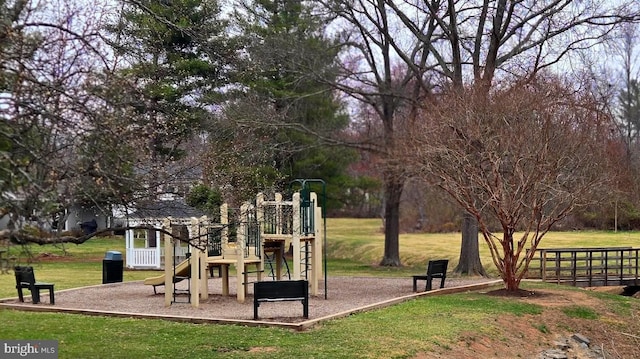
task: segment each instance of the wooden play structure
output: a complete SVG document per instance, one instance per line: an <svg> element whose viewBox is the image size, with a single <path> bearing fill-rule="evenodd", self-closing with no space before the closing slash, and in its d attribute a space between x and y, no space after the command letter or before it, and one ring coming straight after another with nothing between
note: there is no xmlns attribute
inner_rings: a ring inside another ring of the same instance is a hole
<svg viewBox="0 0 640 359"><path fill-rule="evenodd" d="M186 294L192 306L198 307L200 299L208 299L208 275L212 268L219 268L222 284L222 295L229 295L229 284L230 266L234 266L236 278L236 294L238 302L244 302L250 284L270 278L274 280L288 279L308 281L310 295L318 295L318 283L322 270L322 242L324 227L315 224L322 220L322 212L314 192L293 193L291 200L283 200L283 196L278 193L270 200L263 193L256 196L255 204L245 203L238 209L230 210L225 203L220 208L220 219L217 224L204 217L185 219L165 218L160 228L158 246L163 242L164 274L144 280L144 284L165 287L165 306L170 305ZM174 260L179 243L185 243L189 246L185 260ZM291 248L292 270L288 270L285 255ZM171 231L183 226L182 236ZM188 283L180 285L180 291L175 285L180 282ZM269 267L271 275L267 275L265 266Z"/></svg>

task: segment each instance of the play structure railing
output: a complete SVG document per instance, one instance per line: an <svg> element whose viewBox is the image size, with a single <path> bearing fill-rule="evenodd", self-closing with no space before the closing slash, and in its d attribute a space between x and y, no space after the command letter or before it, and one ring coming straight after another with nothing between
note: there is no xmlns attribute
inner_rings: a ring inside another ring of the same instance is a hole
<svg viewBox="0 0 640 359"><path fill-rule="evenodd" d="M315 205L315 200L311 199L304 199L301 201L300 212L300 223L301 227L300 232L304 236L316 233L315 232L315 211L313 210L316 206Z"/></svg>
<svg viewBox="0 0 640 359"><path fill-rule="evenodd" d="M207 238L208 256L222 256L222 234L220 229L207 228Z"/></svg>
<svg viewBox="0 0 640 359"><path fill-rule="evenodd" d="M246 239L247 237L247 244L246 248L247 252L247 256L250 255L249 251L252 247L254 250L253 254L257 257L261 257L261 251L260 249L262 245L262 241L261 241L259 225L256 223L247 223L247 229L248 233Z"/></svg>
<svg viewBox="0 0 640 359"><path fill-rule="evenodd" d="M256 211L255 206L245 205L241 208L227 209L226 204L220 207L226 213L220 217L222 224L214 227L207 224L200 224L199 233L205 233L206 239L206 244L208 255L212 257L219 256L225 256L225 248L228 248L229 244L235 244L239 242L239 238L242 238L242 246L245 259L252 256L260 259L261 255L260 246L262 245L261 240L260 226L256 218Z"/></svg>
<svg viewBox="0 0 640 359"><path fill-rule="evenodd" d="M259 196L257 207L258 206L261 212L260 216L263 232L263 234L272 235L291 235L296 231L302 235L309 235L315 233L315 213L316 203L315 199L300 199L298 218L294 219L294 201L282 201L280 194L276 194L274 201L264 200L264 196ZM299 228L294 228L295 222L299 222Z"/></svg>
<svg viewBox="0 0 640 359"><path fill-rule="evenodd" d="M262 227L265 234L281 235L291 235L293 232L293 201L282 201L280 194L276 194L275 200L271 201L266 201L263 196L259 196L257 206L260 208L261 212Z"/></svg>

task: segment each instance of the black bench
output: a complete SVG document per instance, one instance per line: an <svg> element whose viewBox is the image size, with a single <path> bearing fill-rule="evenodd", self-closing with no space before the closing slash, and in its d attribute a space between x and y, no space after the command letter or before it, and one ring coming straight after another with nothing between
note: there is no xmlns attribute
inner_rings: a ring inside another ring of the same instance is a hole
<svg viewBox="0 0 640 359"><path fill-rule="evenodd" d="M31 293L33 303L36 304L40 303L40 290L49 290L50 304L55 304L54 289L54 284L46 283L36 282L33 267L29 266L15 266L14 268L16 280L16 289L17 289L20 302L24 302L23 289L28 289Z"/></svg>
<svg viewBox="0 0 640 359"><path fill-rule="evenodd" d="M308 281L304 280L285 280L283 281L264 281L254 282L254 320L258 320L258 307L263 302L292 301L301 301L303 305L303 314L304 318L308 318Z"/></svg>
<svg viewBox="0 0 640 359"><path fill-rule="evenodd" d="M444 288L448 263L448 260L432 260L428 262L426 275L413 275L413 291L417 293L417 280L426 280L426 291L432 290L432 282L433 278L441 278L440 288Z"/></svg>

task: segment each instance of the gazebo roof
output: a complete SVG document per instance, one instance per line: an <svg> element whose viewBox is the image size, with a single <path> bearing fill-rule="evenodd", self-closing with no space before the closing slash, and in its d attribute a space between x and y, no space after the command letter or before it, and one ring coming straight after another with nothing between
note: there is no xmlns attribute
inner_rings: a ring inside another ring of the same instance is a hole
<svg viewBox="0 0 640 359"><path fill-rule="evenodd" d="M141 220L148 219L163 219L169 217L176 219L198 218L207 215L202 211L188 205L181 199L174 199L172 200L163 200L138 204L135 212L129 215L129 219L137 219Z"/></svg>

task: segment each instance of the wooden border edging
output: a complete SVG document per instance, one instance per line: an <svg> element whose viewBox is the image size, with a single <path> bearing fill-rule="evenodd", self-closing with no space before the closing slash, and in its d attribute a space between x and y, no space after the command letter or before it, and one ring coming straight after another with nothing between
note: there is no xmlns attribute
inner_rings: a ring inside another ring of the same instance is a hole
<svg viewBox="0 0 640 359"><path fill-rule="evenodd" d="M391 299L376 303L371 304L350 310L337 313L299 323L301 330L309 329L319 322L345 317L355 313L384 308L392 305L397 304L421 297L457 293L469 291L473 291L483 289L502 283L502 280L495 280L489 282L477 284L472 284L463 286L437 289L430 291L415 293L396 298Z"/></svg>

